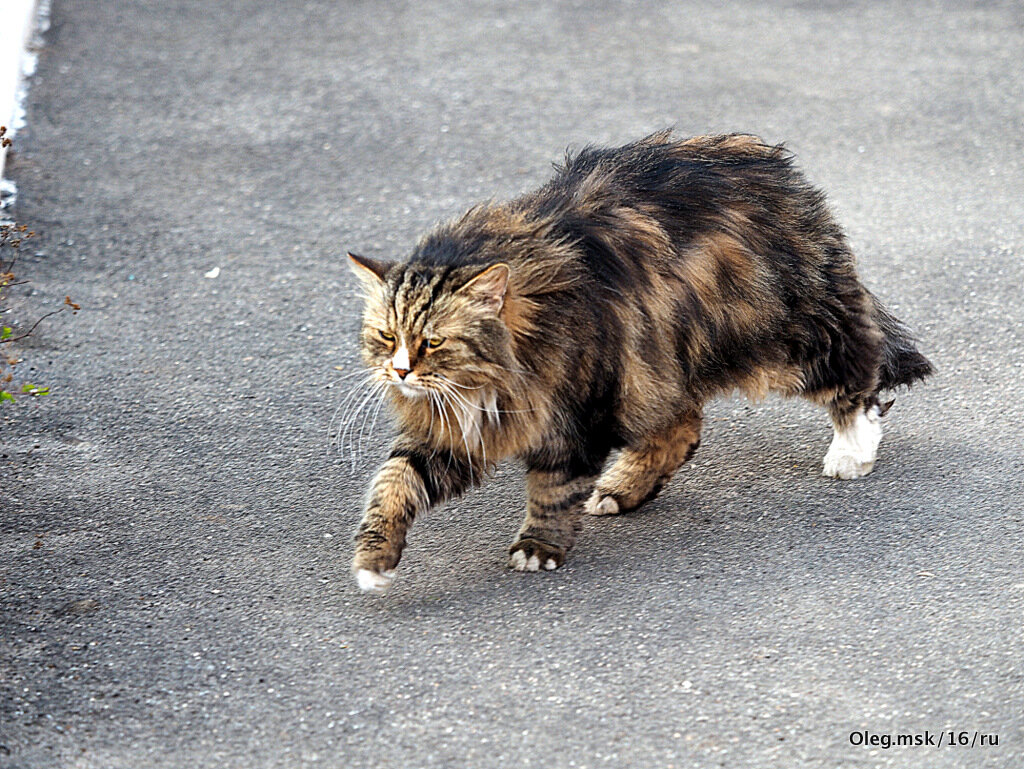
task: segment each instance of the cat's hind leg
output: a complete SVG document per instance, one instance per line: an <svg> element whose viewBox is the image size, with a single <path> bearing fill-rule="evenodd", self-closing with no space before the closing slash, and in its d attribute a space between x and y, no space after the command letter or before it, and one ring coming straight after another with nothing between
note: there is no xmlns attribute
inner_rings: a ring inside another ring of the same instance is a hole
<svg viewBox="0 0 1024 769"><path fill-rule="evenodd" d="M866 476L873 470L882 433L882 417L888 407L881 407L878 400L882 372L884 335L877 324L871 297L851 272L838 271L829 276L835 305L831 310L831 317L823 313L806 322L804 336L814 343L805 351L801 367L804 385L802 395L826 407L834 427L833 439L823 461L823 474L833 478L852 479ZM852 255L839 255L839 263L852 264Z"/></svg>
<svg viewBox="0 0 1024 769"><path fill-rule="evenodd" d="M610 515L631 511L657 496L679 467L691 458L699 445L703 418L698 411L690 411L671 428L658 435L649 436L640 446L624 448L609 469L603 473L584 509L589 515Z"/></svg>
<svg viewBox="0 0 1024 769"><path fill-rule="evenodd" d="M892 403L880 405L876 397L871 397L866 402L837 400L828 406L834 427L833 439L823 461L823 475L841 479L854 479L866 476L873 470L882 433L882 418Z"/></svg>

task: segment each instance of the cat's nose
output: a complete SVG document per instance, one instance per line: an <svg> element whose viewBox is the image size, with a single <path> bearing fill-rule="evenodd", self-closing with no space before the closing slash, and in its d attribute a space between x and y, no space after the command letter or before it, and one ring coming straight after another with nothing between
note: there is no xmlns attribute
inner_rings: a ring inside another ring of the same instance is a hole
<svg viewBox="0 0 1024 769"><path fill-rule="evenodd" d="M392 368L400 379L404 380L406 376L411 370L411 364L408 349L403 342L395 353L390 362Z"/></svg>

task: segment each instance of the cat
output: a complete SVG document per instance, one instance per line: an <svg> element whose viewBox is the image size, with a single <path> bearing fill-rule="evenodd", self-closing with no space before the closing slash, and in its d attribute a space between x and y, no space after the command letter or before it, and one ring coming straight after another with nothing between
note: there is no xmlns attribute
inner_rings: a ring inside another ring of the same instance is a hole
<svg viewBox="0 0 1024 769"><path fill-rule="evenodd" d="M826 206L824 194L808 183L785 148L744 133L679 140L665 130L618 148L587 147L567 157L548 184L511 202L482 204L426 235L402 263L348 254L366 298L361 337L361 355L397 415L399 435L371 486L358 533L352 571L364 591L384 592L391 584L414 517L478 484L499 461L514 456L526 465L527 510L524 523L509 550L509 567L522 571L554 570L563 564L584 514L605 515L631 511L653 498L701 444L702 408L709 398L738 389L756 399L770 392L803 396L827 408L835 433L824 460L825 476L855 479L872 472L886 410L879 393L927 377L933 370L903 325L860 283L846 238ZM613 450L620 450L611 466L601 472Z"/></svg>

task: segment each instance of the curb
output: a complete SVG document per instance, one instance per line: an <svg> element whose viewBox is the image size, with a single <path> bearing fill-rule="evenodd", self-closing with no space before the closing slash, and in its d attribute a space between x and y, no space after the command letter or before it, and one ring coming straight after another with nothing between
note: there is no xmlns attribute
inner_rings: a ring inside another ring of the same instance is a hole
<svg viewBox="0 0 1024 769"><path fill-rule="evenodd" d="M33 41L36 31L42 29L49 10L49 0L1 0L0 5L0 125L8 126L7 136L12 138L24 121L21 104L24 97L24 80L34 72L36 62ZM3 180L6 152L5 148L0 147L0 196L13 195L13 185ZM0 205L7 201L0 200Z"/></svg>

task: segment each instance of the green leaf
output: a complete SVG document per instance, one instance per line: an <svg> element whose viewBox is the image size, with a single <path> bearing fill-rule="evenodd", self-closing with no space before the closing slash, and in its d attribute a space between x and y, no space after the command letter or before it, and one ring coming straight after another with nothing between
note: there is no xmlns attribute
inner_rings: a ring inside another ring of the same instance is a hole
<svg viewBox="0 0 1024 769"><path fill-rule="evenodd" d="M0 341L8 338L12 335L13 329L10 327L4 326L0 332Z"/></svg>
<svg viewBox="0 0 1024 769"><path fill-rule="evenodd" d="M0 402L7 401L15 401L15 396L8 392L0 390Z"/></svg>

